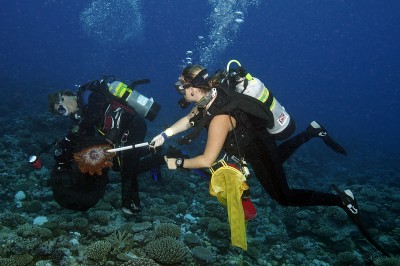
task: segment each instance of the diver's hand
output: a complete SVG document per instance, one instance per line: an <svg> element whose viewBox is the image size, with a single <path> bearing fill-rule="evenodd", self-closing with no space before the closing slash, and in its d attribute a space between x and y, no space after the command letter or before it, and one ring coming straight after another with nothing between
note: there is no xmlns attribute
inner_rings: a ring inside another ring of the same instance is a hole
<svg viewBox="0 0 400 266"><path fill-rule="evenodd" d="M156 148L162 146L165 141L167 138L166 134L163 131L162 133L153 138L151 142L150 143L153 148Z"/></svg>
<svg viewBox="0 0 400 266"><path fill-rule="evenodd" d="M176 170L177 169L176 162L176 158L167 158L167 156L164 156L165 161L167 165L168 169L172 170Z"/></svg>

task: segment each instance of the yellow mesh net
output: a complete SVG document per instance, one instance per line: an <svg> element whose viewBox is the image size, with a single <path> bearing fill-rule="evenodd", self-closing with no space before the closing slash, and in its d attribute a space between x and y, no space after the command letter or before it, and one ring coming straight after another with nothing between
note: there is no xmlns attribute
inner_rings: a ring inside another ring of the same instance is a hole
<svg viewBox="0 0 400 266"><path fill-rule="evenodd" d="M213 170L217 167L211 167L210 170L212 174L209 190L211 195L216 196L221 203L227 207L231 236L231 244L241 248L246 251L247 249L246 224L241 198L243 191L249 189L245 177L241 171L227 164L224 160L220 160L217 164L220 166L217 170Z"/></svg>

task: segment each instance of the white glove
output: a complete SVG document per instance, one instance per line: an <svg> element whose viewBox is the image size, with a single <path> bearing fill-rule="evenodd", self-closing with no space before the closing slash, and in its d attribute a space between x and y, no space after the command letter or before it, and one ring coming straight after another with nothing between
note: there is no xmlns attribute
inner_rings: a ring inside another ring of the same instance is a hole
<svg viewBox="0 0 400 266"><path fill-rule="evenodd" d="M164 132L162 132L162 133L153 138L151 142L150 143L154 149L155 148L162 146L166 139L166 136Z"/></svg>

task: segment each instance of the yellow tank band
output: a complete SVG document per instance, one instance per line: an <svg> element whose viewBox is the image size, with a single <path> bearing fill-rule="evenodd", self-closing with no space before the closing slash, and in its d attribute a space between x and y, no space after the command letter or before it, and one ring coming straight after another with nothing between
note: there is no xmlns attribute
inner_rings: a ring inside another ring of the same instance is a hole
<svg viewBox="0 0 400 266"><path fill-rule="evenodd" d="M174 131L170 128L168 128L163 132L169 137L170 137L174 135Z"/></svg>
<svg viewBox="0 0 400 266"><path fill-rule="evenodd" d="M270 108L271 112L274 108L276 103L276 98L274 97L271 105Z"/></svg>
<svg viewBox="0 0 400 266"><path fill-rule="evenodd" d="M127 87L127 85L121 82L120 81L117 87L118 88L115 88L114 96L116 96L120 98L122 98L126 91L128 91L128 93L129 93L133 92Z"/></svg>
<svg viewBox="0 0 400 266"><path fill-rule="evenodd" d="M251 80L253 80L253 78L251 74L249 73L247 73L245 77L246 79L250 81Z"/></svg>
<svg viewBox="0 0 400 266"><path fill-rule="evenodd" d="M268 99L269 95L269 91L264 85L264 87L263 91L261 95L261 96L257 99L263 103L265 103Z"/></svg>

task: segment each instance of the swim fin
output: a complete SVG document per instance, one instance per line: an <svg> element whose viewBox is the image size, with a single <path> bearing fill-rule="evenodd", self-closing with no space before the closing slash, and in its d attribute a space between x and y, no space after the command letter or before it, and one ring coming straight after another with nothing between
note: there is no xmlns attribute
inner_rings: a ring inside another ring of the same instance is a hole
<svg viewBox="0 0 400 266"><path fill-rule="evenodd" d="M344 155L348 155L345 149L329 136L327 130L321 125L317 122L316 121L312 121L307 128L306 132L309 136L314 137L318 137L322 139L326 145L336 152Z"/></svg>
<svg viewBox="0 0 400 266"><path fill-rule="evenodd" d="M356 225L365 238L379 251L383 254L388 257L392 256L378 244L372 237L364 226L361 221L358 204L357 203L351 190L349 190L341 191L336 185L332 185L332 187L338 194L341 200L344 205L344 209L351 219Z"/></svg>
<svg viewBox="0 0 400 266"><path fill-rule="evenodd" d="M347 153L345 149L330 137L331 136L325 135L327 136L322 137L322 139L326 145L336 152L345 155L347 155Z"/></svg>

